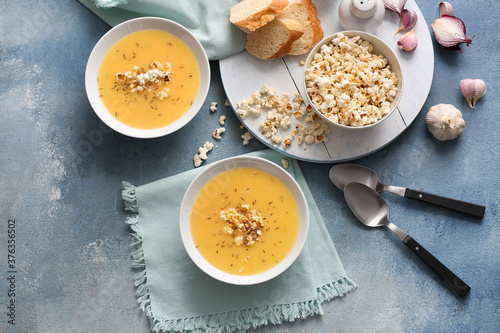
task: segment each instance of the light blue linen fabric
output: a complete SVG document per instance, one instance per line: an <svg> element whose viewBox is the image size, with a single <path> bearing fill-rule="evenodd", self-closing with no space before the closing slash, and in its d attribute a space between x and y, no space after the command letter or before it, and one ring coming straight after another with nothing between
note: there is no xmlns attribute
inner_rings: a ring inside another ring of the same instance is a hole
<svg viewBox="0 0 500 333"><path fill-rule="evenodd" d="M167 18L184 26L194 34L203 46L210 60L217 60L239 52L245 48L246 40L246 34L229 21L229 13L232 6L240 0L219 0L215 1L209 0L182 1L176 0L78 0L107 23L113 26L133 18L148 16Z"/></svg>
<svg viewBox="0 0 500 333"><path fill-rule="evenodd" d="M310 228L306 245L295 263L281 275L267 282L251 286L239 286L222 283L208 276L193 263L184 248L180 237L179 224L179 210L183 195L193 178L206 167L201 167L145 185L137 187L127 182L123 182L123 197L126 209L134 213L127 221L131 226L136 241L132 244L133 267L140 270L136 277L137 296L143 310L147 313L154 331L191 332L237 332L267 324L276 324L323 313L322 302L345 294L357 286L347 276L298 164L297 160L291 160L287 170L297 181L306 196L310 213ZM262 157L281 165L282 154L267 149L249 154Z"/></svg>

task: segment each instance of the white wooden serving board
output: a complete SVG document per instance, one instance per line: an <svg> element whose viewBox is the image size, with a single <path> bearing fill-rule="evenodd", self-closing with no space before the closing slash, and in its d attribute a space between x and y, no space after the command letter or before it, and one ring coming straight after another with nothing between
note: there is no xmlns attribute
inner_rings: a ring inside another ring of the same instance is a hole
<svg viewBox="0 0 500 333"><path fill-rule="evenodd" d="M244 120L236 114L251 133L270 148L300 160L325 163L346 161L361 157L377 151L391 142L403 132L417 116L426 100L432 83L434 64L433 46L428 25L414 0L408 0L405 7L415 10L418 15L418 21L414 29L418 39L418 47L411 53L406 53L399 49L397 42L402 33L394 36L399 27L399 19L396 14L386 10L384 22L374 31L368 31L384 40L398 56L403 73L403 93L397 109L383 122L377 126L361 130L338 129L330 125L330 132L327 136L329 142L316 144L297 144L296 137L291 146L285 149L282 144L275 148L272 142L261 134L259 124L267 117L264 111L260 117L247 116ZM249 97L264 84L274 88L278 94L299 92L305 98L305 91L303 86L304 68L299 62L307 58L307 54L270 60L261 60L244 51L235 55L220 60L220 69L223 85L229 101L235 111L238 102ZM338 7L341 0L316 0L315 3L325 36L343 30L338 19ZM277 132L284 138L294 127L295 118L293 116L292 125L289 130Z"/></svg>

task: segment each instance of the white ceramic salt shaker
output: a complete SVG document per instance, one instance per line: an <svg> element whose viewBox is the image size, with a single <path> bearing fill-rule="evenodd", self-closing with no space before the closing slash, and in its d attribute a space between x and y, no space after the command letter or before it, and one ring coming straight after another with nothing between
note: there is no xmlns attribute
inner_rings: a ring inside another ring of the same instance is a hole
<svg viewBox="0 0 500 333"><path fill-rule="evenodd" d="M373 32L382 22L385 16L385 8L382 0L342 0L339 6L339 17L341 26L346 30L359 30L367 32Z"/></svg>

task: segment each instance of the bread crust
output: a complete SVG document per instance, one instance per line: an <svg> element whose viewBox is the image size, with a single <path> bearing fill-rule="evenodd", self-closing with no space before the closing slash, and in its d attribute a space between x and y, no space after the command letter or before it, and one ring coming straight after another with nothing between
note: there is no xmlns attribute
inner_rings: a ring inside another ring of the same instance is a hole
<svg viewBox="0 0 500 333"><path fill-rule="evenodd" d="M324 34L323 30L321 26L321 22L317 14L317 10L312 0L300 0L299 2L303 4L310 14L311 22L311 26L313 30L313 35L314 37L311 44L310 48L312 49L317 43L323 39L324 35Z"/></svg>
<svg viewBox="0 0 500 333"><path fill-rule="evenodd" d="M318 18L316 6L314 4L312 0L298 0L289 4L277 17L283 18L287 17L287 10L290 9L291 11L297 6L301 6L305 9L308 14L308 22L301 22L306 30L308 24L312 32L311 33L311 40L309 44L305 49L297 44L293 46L289 54L292 55L300 55L306 53L312 49L317 43L323 39L324 33L322 28L320 19ZM304 34L302 38L306 37Z"/></svg>
<svg viewBox="0 0 500 333"><path fill-rule="evenodd" d="M259 58L264 59L270 59L283 57L287 55L290 51L292 47L292 44L302 36L304 32L302 25L298 22L294 20L287 18L276 18L277 22L278 21L286 27L288 34L287 38L279 47L276 51L270 55L264 54L263 53L259 47L259 49L255 48L256 38L258 38L262 33L266 33L266 31L270 26L265 26L261 28L262 30L258 30L252 33L247 35L247 43L246 47L249 52L253 55ZM260 47L263 44L259 44Z"/></svg>
<svg viewBox="0 0 500 333"><path fill-rule="evenodd" d="M238 5L243 4L244 6L244 1L236 5L231 8L230 17L230 21L241 29L247 33L251 33L255 31L259 28L263 26L274 19L280 11L281 12L289 4L288 0L272 0L267 7L263 8L259 11L238 21L235 21L235 11L238 10Z"/></svg>
<svg viewBox="0 0 500 333"><path fill-rule="evenodd" d="M304 29L302 25L298 22L292 19L280 18L282 21L286 21L290 33L290 37L288 41L284 44L282 46L279 50L268 59L279 58L288 55L292 48L293 43L300 38L301 38L304 33Z"/></svg>

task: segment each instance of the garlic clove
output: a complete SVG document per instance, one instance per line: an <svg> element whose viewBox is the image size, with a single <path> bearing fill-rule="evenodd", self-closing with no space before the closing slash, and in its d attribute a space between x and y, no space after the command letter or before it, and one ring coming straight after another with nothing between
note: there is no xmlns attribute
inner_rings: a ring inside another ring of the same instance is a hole
<svg viewBox="0 0 500 333"><path fill-rule="evenodd" d="M476 90L472 101L473 108L475 108L476 101L483 97L485 94L487 90L486 85L484 81L480 79L475 79L474 81Z"/></svg>
<svg viewBox="0 0 500 333"><path fill-rule="evenodd" d="M472 79L464 79L460 81L460 89L462 93L462 94L467 101L470 107L473 108L472 104L472 100L474 96L474 83Z"/></svg>
<svg viewBox="0 0 500 333"><path fill-rule="evenodd" d="M413 28L412 30L406 33L399 39L397 43L400 49L406 52L411 52L415 50L418 45L418 41L417 36Z"/></svg>
<svg viewBox="0 0 500 333"><path fill-rule="evenodd" d="M453 14L453 9L452 5L448 2L440 2L439 5L439 10L441 18L444 15L452 16Z"/></svg>
<svg viewBox="0 0 500 333"><path fill-rule="evenodd" d="M475 104L477 100L478 100L484 96L486 92L486 85L484 81L480 79L464 79L460 81L460 89L463 95L471 108L475 108Z"/></svg>
<svg viewBox="0 0 500 333"><path fill-rule="evenodd" d="M462 135L465 126L465 122L460 111L450 104L438 104L430 108L425 118L425 122L429 131L437 140L441 141L452 140Z"/></svg>
<svg viewBox="0 0 500 333"><path fill-rule="evenodd" d="M383 0L384 6L385 8L390 10L398 14L398 16L400 16L402 12L407 0Z"/></svg>
<svg viewBox="0 0 500 333"><path fill-rule="evenodd" d="M400 18L400 22L399 29L395 34L395 35L402 31L404 31L413 28L416 24L418 19L418 15L417 14L414 10L410 9L404 9L401 13Z"/></svg>
<svg viewBox="0 0 500 333"><path fill-rule="evenodd" d="M441 45L448 48L453 49L459 50L461 54L462 51L459 44L466 43L467 45L471 44L472 40L469 36L466 35L466 29L463 21L458 18L454 16L443 15L443 16L435 20L431 25L436 41Z"/></svg>

